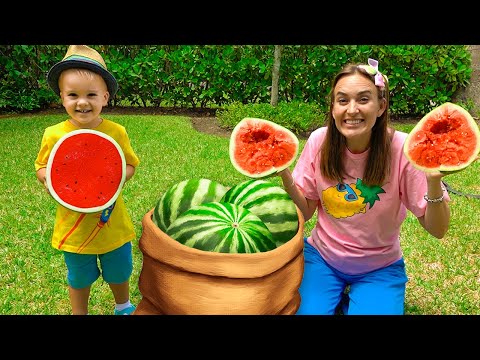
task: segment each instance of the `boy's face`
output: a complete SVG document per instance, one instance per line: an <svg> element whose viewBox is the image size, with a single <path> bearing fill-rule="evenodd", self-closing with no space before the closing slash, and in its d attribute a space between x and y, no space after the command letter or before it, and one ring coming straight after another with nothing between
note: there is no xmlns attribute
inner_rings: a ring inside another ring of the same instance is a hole
<svg viewBox="0 0 480 360"><path fill-rule="evenodd" d="M99 125L101 121L100 115L102 108L108 104L109 95L106 84L101 76L85 69L69 69L64 71L60 74L59 81L60 95L62 103L66 111L71 118L70 121L79 128L93 128Z"/></svg>

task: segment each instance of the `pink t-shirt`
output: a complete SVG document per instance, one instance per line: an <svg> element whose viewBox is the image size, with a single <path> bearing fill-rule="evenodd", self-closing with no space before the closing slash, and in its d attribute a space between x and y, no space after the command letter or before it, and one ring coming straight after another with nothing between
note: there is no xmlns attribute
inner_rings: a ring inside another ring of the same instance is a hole
<svg viewBox="0 0 480 360"><path fill-rule="evenodd" d="M407 134L396 130L392 145L392 159L390 179L381 186L367 187L361 180L363 176L368 153L354 154L347 150L345 154L345 167L347 173L342 184L323 178L319 170L319 150L326 134L326 126L314 131L307 141L294 169L293 174L296 184L303 192L306 198L318 201L316 225L307 241L318 250L327 263L336 269L346 274L360 274L388 266L402 257L399 238L401 225L406 217L408 208L417 218L425 214L426 202L423 198L427 190L426 175L412 166L403 154L403 145ZM444 192L446 201L450 200L448 193Z"/></svg>

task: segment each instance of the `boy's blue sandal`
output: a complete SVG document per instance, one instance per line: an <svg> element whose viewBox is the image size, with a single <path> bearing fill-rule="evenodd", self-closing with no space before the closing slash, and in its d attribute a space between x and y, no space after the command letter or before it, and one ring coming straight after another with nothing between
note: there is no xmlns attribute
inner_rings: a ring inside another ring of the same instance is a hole
<svg viewBox="0 0 480 360"><path fill-rule="evenodd" d="M114 315L129 315L133 313L136 308L134 305L132 305L124 309L119 311L120 310L115 309L114 311Z"/></svg>

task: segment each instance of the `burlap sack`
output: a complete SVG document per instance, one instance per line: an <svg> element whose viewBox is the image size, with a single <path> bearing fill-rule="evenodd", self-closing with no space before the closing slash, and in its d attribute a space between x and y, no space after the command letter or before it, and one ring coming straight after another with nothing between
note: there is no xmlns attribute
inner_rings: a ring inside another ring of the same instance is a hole
<svg viewBox="0 0 480 360"><path fill-rule="evenodd" d="M153 209L146 214L142 221L143 230L139 242L139 247L143 254L143 262L138 284L142 297L133 315L228 315L233 314L260 315L295 314L300 304L300 296L298 290L303 274L304 261L303 250L303 239L304 219L298 208L299 228L295 237L280 247L267 252L248 254L227 254L198 250L179 243L160 230L152 221Z"/></svg>

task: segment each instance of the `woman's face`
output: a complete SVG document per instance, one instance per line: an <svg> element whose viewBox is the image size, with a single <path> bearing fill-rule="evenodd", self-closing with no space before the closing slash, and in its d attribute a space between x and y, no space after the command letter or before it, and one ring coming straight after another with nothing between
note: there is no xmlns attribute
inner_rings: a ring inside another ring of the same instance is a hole
<svg viewBox="0 0 480 360"><path fill-rule="evenodd" d="M378 99L378 90L374 83L365 77L359 74L343 76L337 83L334 89L334 96L332 112L336 127L341 134L344 135L347 141L347 146L351 152L359 153L368 149L373 126L375 125L377 117L381 116L385 110L386 106L386 99Z"/></svg>

